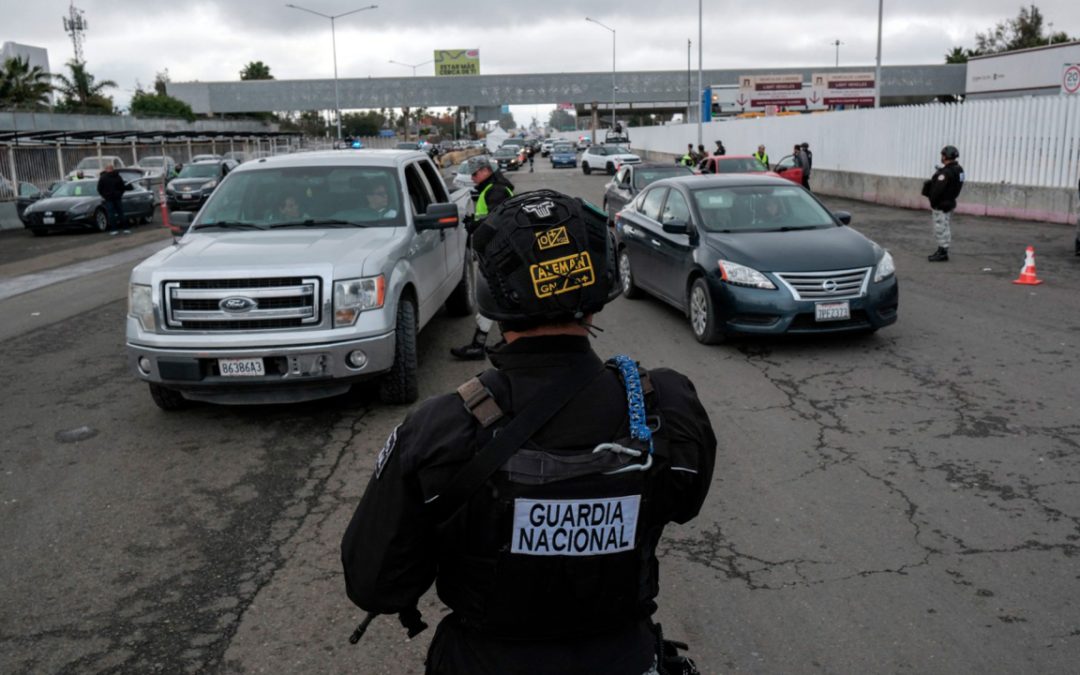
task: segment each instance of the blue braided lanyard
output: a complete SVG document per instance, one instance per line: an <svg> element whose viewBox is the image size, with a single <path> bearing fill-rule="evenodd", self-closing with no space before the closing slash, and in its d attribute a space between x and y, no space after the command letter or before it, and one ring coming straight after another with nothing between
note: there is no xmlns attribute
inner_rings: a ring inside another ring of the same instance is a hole
<svg viewBox="0 0 1080 675"><path fill-rule="evenodd" d="M645 404L638 366L630 357L620 354L609 359L609 363L614 363L619 370L626 389L630 431L632 439L648 443L648 451L651 456L654 450L652 436L652 432L647 423Z"/></svg>

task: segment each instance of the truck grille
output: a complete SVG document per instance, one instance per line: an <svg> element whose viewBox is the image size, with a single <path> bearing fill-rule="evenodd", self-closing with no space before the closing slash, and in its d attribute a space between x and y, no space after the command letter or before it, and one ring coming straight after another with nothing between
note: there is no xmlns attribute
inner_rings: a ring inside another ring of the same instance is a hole
<svg viewBox="0 0 1080 675"><path fill-rule="evenodd" d="M167 327L174 329L201 331L226 331L277 330L318 325L321 319L319 311L320 281L319 277L276 277L271 278L196 280L170 281L165 283L163 294Z"/></svg>
<svg viewBox="0 0 1080 675"><path fill-rule="evenodd" d="M830 300L861 297L865 292L871 268L863 268L835 271L809 272L793 272L777 273L777 276L798 300Z"/></svg>

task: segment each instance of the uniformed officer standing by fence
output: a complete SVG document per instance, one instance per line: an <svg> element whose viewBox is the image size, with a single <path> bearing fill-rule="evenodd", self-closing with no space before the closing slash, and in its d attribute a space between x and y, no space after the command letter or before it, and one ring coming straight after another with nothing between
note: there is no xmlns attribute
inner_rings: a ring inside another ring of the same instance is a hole
<svg viewBox="0 0 1080 675"><path fill-rule="evenodd" d="M341 544L348 596L363 609L375 613L406 613L402 623L422 628L414 606L434 581L439 597L452 611L439 625L428 652L427 674L630 675L698 672L660 636L652 620L659 588L657 545L666 524L695 518L710 487L717 439L690 380L669 369L643 370L626 355L603 361L589 346L592 317L620 292L614 250L603 213L577 199L547 190L518 195L498 207L472 234L481 273L477 295L481 312L499 322L509 344L489 356L496 367L463 384L457 392L428 400L396 427L377 457L373 475Z"/></svg>
<svg viewBox="0 0 1080 675"><path fill-rule="evenodd" d="M938 246L935 252L927 256L930 262L943 262L949 260L949 248L951 244L951 216L957 205L957 199L963 187L965 179L964 171L958 162L959 152L955 146L947 145L941 151L941 159L942 165L924 185L923 193L930 201L935 236Z"/></svg>

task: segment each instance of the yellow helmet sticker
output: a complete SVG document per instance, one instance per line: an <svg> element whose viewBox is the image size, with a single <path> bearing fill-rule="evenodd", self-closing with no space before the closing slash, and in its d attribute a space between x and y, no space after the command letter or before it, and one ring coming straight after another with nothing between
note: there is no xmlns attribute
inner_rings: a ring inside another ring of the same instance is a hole
<svg viewBox="0 0 1080 675"><path fill-rule="evenodd" d="M540 250L545 250L559 246L569 245L569 239L565 225L560 227L544 231L536 234L536 241Z"/></svg>
<svg viewBox="0 0 1080 675"><path fill-rule="evenodd" d="M530 272L534 287L534 293L537 298L545 298L593 285L595 281L595 273L588 251L542 262L530 266Z"/></svg>

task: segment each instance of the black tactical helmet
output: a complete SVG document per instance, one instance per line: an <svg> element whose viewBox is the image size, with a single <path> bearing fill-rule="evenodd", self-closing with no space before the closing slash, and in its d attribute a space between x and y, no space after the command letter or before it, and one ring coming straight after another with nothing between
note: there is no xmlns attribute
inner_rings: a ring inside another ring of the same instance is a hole
<svg viewBox="0 0 1080 675"><path fill-rule="evenodd" d="M958 159L959 155L959 150L955 146L947 145L941 149L941 155L947 159L952 160Z"/></svg>
<svg viewBox="0 0 1080 675"><path fill-rule="evenodd" d="M503 202L482 221L473 234L473 247L477 255L481 274L477 281L477 300L481 314L499 322L504 329L521 331L547 324L573 322L597 311L620 294L614 245L605 214L583 200L550 190L539 190L520 194Z"/></svg>

